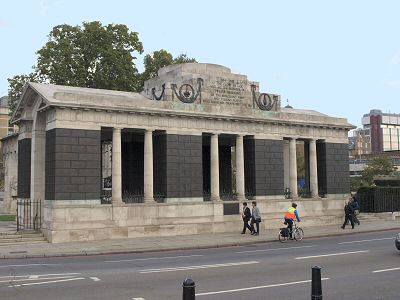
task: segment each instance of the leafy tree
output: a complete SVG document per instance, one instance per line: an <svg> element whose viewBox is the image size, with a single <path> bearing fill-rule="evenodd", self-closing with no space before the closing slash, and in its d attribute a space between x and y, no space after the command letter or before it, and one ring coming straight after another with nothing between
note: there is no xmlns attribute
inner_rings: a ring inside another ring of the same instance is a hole
<svg viewBox="0 0 400 300"><path fill-rule="evenodd" d="M137 91L141 88L137 85L139 75L135 63L134 52L143 53L143 46L139 39L138 33L130 31L126 25L116 24L110 24L104 27L99 21L94 22L84 22L81 26L59 25L54 27L50 33L48 42L37 52L38 56L36 71L41 80L54 84L94 88L128 91Z"/></svg>
<svg viewBox="0 0 400 300"><path fill-rule="evenodd" d="M196 62L195 58L190 58L185 54L181 54L175 58L170 53L163 49L148 54L144 57L144 71L141 76L141 87L143 88L145 81L150 79L156 77L159 69L166 66L174 64L186 63L191 62Z"/></svg>
<svg viewBox="0 0 400 300"><path fill-rule="evenodd" d="M22 93L24 85L30 81L72 86L138 92L142 90L144 81L156 76L159 69L167 65L197 61L184 53L175 58L169 53L162 49L144 57L145 71L140 75L135 64L135 53L143 54L143 47L137 32L130 31L126 25L118 24L110 24L104 27L99 21L85 22L80 26L73 26L65 24L53 27L49 34L47 43L37 52L38 57L34 72L28 75L17 75L8 79L9 87L10 115L12 115L18 100Z"/></svg>
<svg viewBox="0 0 400 300"><path fill-rule="evenodd" d="M174 62L173 62L174 64L189 63L195 63L197 62L196 59L187 57L187 55L182 53L183 54L181 54L175 58L174 57Z"/></svg>
<svg viewBox="0 0 400 300"><path fill-rule="evenodd" d="M390 158L382 155L383 156L378 156L372 159L368 165L364 170L362 173L362 180L364 184L369 185L369 186L373 184L373 180L374 176L381 175L392 175L396 170L396 168L394 167Z"/></svg>
<svg viewBox="0 0 400 300"><path fill-rule="evenodd" d="M149 79L157 76L157 73L160 68L170 65L174 63L174 60L172 54L163 49L160 50L149 54L147 54L144 58L144 72L143 72L141 77L142 83Z"/></svg>
<svg viewBox="0 0 400 300"><path fill-rule="evenodd" d="M27 82L34 82L38 81L37 75L34 73L32 73L28 75L17 75L11 78L7 79L9 83L8 96L9 116L11 117L14 112L15 109L18 101L22 94L23 90L23 88Z"/></svg>

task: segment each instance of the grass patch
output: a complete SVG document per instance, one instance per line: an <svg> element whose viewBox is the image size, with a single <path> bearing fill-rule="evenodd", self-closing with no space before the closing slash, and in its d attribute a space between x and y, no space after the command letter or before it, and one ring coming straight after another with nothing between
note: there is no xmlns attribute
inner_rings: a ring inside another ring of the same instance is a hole
<svg viewBox="0 0 400 300"><path fill-rule="evenodd" d="M0 215L0 222L3 221L15 221L15 215Z"/></svg>

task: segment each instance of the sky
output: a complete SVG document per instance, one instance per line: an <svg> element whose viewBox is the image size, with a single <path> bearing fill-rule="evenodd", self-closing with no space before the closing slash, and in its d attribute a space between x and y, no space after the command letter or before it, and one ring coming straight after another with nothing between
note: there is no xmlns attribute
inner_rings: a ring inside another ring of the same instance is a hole
<svg viewBox="0 0 400 300"><path fill-rule="evenodd" d="M400 113L400 40L399 36L400 22L400 1L337 0L327 1L268 1L204 0L200 1L176 0L161 1L143 0L139 1L63 0L0 0L0 96L6 95L8 88L7 77L30 73L37 57L35 53L46 43L48 34L54 26L61 24L78 25L85 21L100 21L105 25L111 23L125 24L133 31L137 31L144 46L143 55L136 55L138 69L142 71L144 55L159 49L165 49L175 56L184 53L200 62L224 65L239 73L247 75L250 80L260 81L260 91L281 94L283 106L288 98L291 106L302 109L313 109L332 116L345 117L354 125L360 125L362 115L373 109L380 109L384 112Z"/></svg>

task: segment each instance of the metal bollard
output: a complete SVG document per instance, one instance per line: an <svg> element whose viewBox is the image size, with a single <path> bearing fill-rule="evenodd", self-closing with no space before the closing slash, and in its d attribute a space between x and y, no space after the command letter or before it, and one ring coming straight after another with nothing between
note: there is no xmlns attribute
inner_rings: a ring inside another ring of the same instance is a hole
<svg viewBox="0 0 400 300"><path fill-rule="evenodd" d="M188 278L186 278L183 282L183 286L182 284L183 290L183 300L195 300L195 283L192 279Z"/></svg>
<svg viewBox="0 0 400 300"><path fill-rule="evenodd" d="M311 296L311 300L321 300L323 299L322 294L321 272L321 268L317 266L313 266L315 267L312 267L312 277Z"/></svg>

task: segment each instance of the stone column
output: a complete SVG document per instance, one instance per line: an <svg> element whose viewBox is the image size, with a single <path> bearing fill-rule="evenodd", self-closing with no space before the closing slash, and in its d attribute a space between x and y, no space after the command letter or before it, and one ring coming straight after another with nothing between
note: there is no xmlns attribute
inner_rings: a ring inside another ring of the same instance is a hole
<svg viewBox="0 0 400 300"><path fill-rule="evenodd" d="M152 141L153 135L153 130L146 129L145 131L144 144L144 202L147 203L153 203L154 201L153 190L153 139Z"/></svg>
<svg viewBox="0 0 400 300"><path fill-rule="evenodd" d="M244 169L244 156L243 139L243 135L237 135L236 138L236 189L238 200L241 201L245 199L245 190Z"/></svg>
<svg viewBox="0 0 400 300"><path fill-rule="evenodd" d="M290 158L289 146L289 142L288 140L284 140L283 143L283 150L284 168L284 188L290 188L290 179L289 181L290 166L289 162Z"/></svg>
<svg viewBox="0 0 400 300"><path fill-rule="evenodd" d="M112 204L122 204L122 166L121 135L121 128L113 128L112 149Z"/></svg>
<svg viewBox="0 0 400 300"><path fill-rule="evenodd" d="M312 139L309 143L309 154L310 174L310 186L311 196L314 197L318 197L318 181L317 160L316 140Z"/></svg>
<svg viewBox="0 0 400 300"><path fill-rule="evenodd" d="M220 200L219 176L219 151L218 134L212 134L211 137L211 147L210 151L211 173L210 179L211 183L211 201L215 202Z"/></svg>
<svg viewBox="0 0 400 300"><path fill-rule="evenodd" d="M292 198L298 197L297 180L297 167L296 146L296 140L295 138L291 138L289 144L290 160L289 164L290 164L289 176L290 182L290 186L291 194Z"/></svg>

